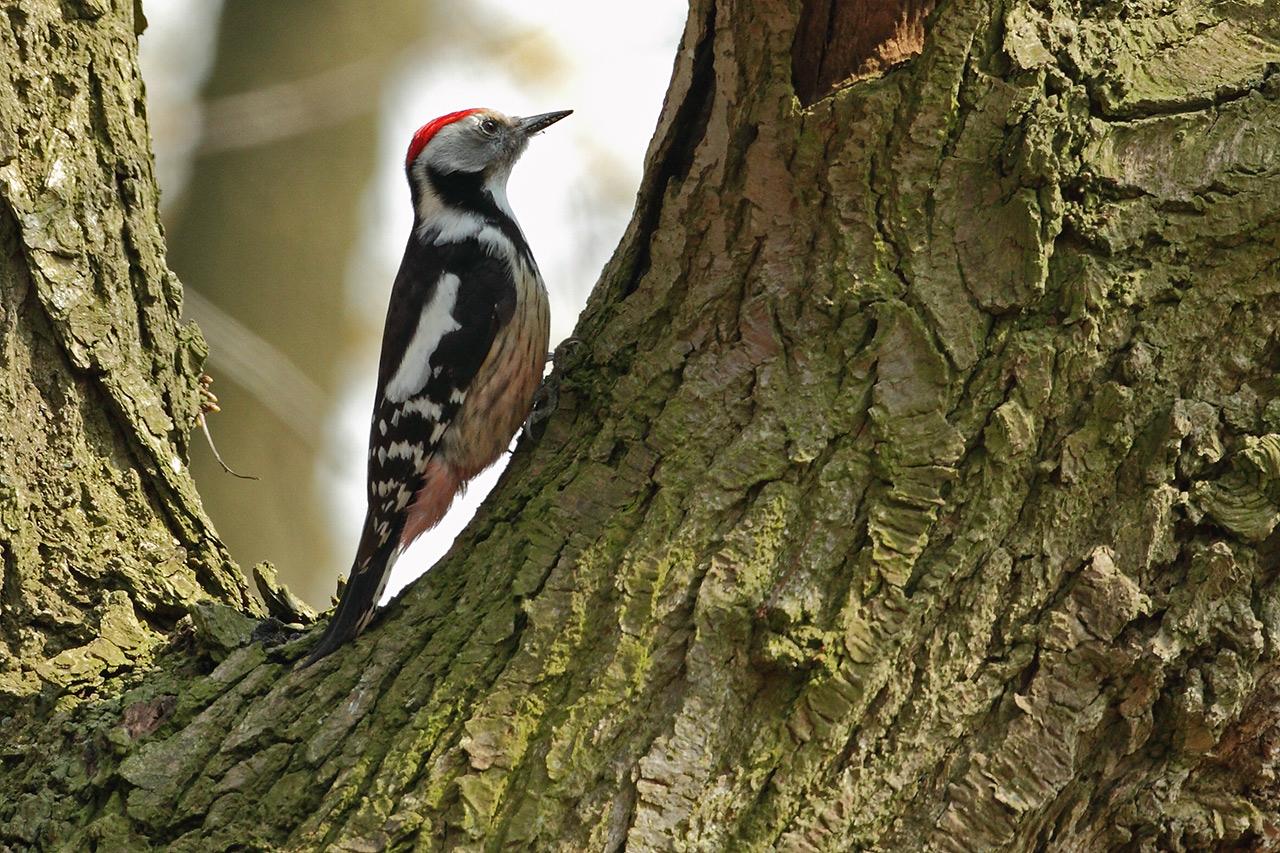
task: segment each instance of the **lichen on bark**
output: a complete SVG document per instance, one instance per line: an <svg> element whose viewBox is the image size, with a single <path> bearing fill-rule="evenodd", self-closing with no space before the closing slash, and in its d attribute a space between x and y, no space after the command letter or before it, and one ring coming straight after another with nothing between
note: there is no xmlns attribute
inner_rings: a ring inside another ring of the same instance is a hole
<svg viewBox="0 0 1280 853"><path fill-rule="evenodd" d="M1193 849L1265 843L1277 835L1275 765L1280 537L1280 387L1274 378L1280 285L1280 93L1271 70L1280 32L1261 6L1199 2L946 2L931 13L918 57L801 105L792 86L799 4L694 0L633 221L577 327L582 344L557 365L559 407L539 439L523 441L499 487L452 552L353 645L304 672L291 668L306 639L267 650L230 611L207 614L223 627L180 634L149 671L116 679L87 701L62 700L50 723L10 724L24 745L0 781L0 839L211 846L359 849Z"/></svg>

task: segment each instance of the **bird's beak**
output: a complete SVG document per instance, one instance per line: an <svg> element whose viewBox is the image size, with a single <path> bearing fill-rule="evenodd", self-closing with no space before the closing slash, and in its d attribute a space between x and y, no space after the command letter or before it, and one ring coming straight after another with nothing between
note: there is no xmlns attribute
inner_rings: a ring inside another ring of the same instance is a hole
<svg viewBox="0 0 1280 853"><path fill-rule="evenodd" d="M563 110L517 119L517 129L527 137L533 136L558 121L571 114L573 110Z"/></svg>

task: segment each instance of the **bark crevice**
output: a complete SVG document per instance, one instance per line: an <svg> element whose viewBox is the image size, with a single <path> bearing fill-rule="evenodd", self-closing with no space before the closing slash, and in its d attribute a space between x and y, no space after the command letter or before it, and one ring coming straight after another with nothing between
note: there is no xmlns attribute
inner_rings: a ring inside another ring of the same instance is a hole
<svg viewBox="0 0 1280 853"><path fill-rule="evenodd" d="M919 54L923 47L926 20L937 0L804 0L791 53L793 86L802 106L809 106L841 86L880 73Z"/></svg>

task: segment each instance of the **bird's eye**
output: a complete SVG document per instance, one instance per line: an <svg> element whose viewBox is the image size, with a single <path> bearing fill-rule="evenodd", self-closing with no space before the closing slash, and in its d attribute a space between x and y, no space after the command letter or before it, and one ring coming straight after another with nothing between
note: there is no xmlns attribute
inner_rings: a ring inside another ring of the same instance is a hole
<svg viewBox="0 0 1280 853"><path fill-rule="evenodd" d="M498 125L496 121L490 118L486 118L480 122L479 127L484 134L491 136L497 133L498 129Z"/></svg>

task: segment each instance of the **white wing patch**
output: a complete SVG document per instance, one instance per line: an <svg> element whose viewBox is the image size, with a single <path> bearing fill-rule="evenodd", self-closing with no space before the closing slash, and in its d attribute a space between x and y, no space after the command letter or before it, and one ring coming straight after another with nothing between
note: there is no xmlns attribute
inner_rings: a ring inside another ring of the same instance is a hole
<svg viewBox="0 0 1280 853"><path fill-rule="evenodd" d="M424 396L420 396L405 402L400 411L407 413L415 413L431 421L439 421L443 414L443 407ZM439 368L433 369L433 375L438 374Z"/></svg>
<svg viewBox="0 0 1280 853"><path fill-rule="evenodd" d="M462 328L451 312L456 304L460 279L452 273L444 273L439 281L430 303L424 307L416 329L400 364L385 388L385 398L393 402L402 402L421 391L425 386L431 374L430 359L446 334Z"/></svg>

